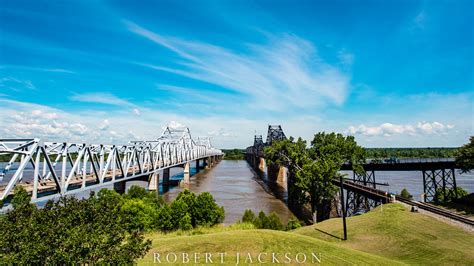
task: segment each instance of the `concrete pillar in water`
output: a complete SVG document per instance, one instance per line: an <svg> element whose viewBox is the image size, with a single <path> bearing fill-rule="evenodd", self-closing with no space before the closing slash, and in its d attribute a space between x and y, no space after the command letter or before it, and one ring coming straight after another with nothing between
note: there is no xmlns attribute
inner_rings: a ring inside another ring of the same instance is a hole
<svg viewBox="0 0 474 266"><path fill-rule="evenodd" d="M206 169L210 169L212 166L212 161L211 157L207 157L206 160Z"/></svg>
<svg viewBox="0 0 474 266"><path fill-rule="evenodd" d="M163 186L169 186L170 170L170 168L167 168L163 170Z"/></svg>
<svg viewBox="0 0 474 266"><path fill-rule="evenodd" d="M114 185L114 191L115 191L120 194L124 194L125 192L126 186L126 182L124 181L118 181L120 182L115 182Z"/></svg>
<svg viewBox="0 0 474 266"><path fill-rule="evenodd" d="M185 184L189 184L190 182L190 164L188 161L186 164L185 162L184 171L184 182Z"/></svg>
<svg viewBox="0 0 474 266"><path fill-rule="evenodd" d="M151 191L158 191L159 189L159 173L154 173L149 176L148 187L148 189Z"/></svg>

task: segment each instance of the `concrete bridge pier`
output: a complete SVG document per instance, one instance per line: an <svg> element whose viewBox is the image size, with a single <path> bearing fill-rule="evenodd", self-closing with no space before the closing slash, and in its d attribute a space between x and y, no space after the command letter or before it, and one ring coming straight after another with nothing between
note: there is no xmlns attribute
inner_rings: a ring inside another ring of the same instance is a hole
<svg viewBox="0 0 474 266"><path fill-rule="evenodd" d="M163 186L169 186L170 170L169 168L165 168L167 169L163 169L163 175L162 173L163 177L162 177L163 179L163 183L162 181Z"/></svg>
<svg viewBox="0 0 474 266"><path fill-rule="evenodd" d="M158 191L159 189L159 173L154 173L149 176L148 185L148 190L153 191Z"/></svg>
<svg viewBox="0 0 474 266"><path fill-rule="evenodd" d="M196 172L197 174L200 170L200 163L199 159L195 161L196 165L195 164Z"/></svg>
<svg viewBox="0 0 474 266"><path fill-rule="evenodd" d="M117 182L113 184L114 186L114 191L115 191L120 194L124 194L126 189L126 181L121 181Z"/></svg>
<svg viewBox="0 0 474 266"><path fill-rule="evenodd" d="M270 181L274 182L285 183L287 179L287 169L283 166L272 164L271 164L267 166L267 176Z"/></svg>
<svg viewBox="0 0 474 266"><path fill-rule="evenodd" d="M188 161L186 164L185 162L184 169L184 178L183 180L185 184L189 184L190 182L190 164Z"/></svg>

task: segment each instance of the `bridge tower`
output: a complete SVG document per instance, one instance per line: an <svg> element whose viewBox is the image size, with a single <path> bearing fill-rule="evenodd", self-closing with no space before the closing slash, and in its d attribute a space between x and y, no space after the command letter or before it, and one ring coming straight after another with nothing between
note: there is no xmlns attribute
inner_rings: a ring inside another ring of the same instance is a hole
<svg viewBox="0 0 474 266"><path fill-rule="evenodd" d="M267 136L266 145L271 145L273 141L286 139L286 137L282 129L281 125L268 125L268 129Z"/></svg>
<svg viewBox="0 0 474 266"><path fill-rule="evenodd" d="M448 197L452 198L457 196L457 189L455 177L455 169L453 168L451 169L440 169L422 170L423 177L424 199L422 199L426 202L437 202L442 194L444 198ZM441 195L437 194L441 193Z"/></svg>

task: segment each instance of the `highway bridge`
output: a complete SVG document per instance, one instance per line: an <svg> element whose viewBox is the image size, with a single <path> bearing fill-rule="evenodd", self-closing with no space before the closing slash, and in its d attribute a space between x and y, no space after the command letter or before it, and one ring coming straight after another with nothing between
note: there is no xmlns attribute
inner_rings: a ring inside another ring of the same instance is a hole
<svg viewBox="0 0 474 266"><path fill-rule="evenodd" d="M220 150L213 147L208 137L193 139L188 128L175 129L167 127L158 139L150 140L134 140L125 145L90 144L61 142L44 142L39 139L0 139L0 158L8 158L8 162L0 170L0 199L7 202L13 194L15 186L23 186L32 197L32 202L42 201L47 199L81 192L110 185L117 191L123 193L125 189L126 182L140 180L148 182L149 189L157 190L161 174L163 185L169 184L170 167L182 167L184 171L184 183L189 183L191 163L195 161L197 172L202 167L212 167L222 158L223 154Z"/></svg>

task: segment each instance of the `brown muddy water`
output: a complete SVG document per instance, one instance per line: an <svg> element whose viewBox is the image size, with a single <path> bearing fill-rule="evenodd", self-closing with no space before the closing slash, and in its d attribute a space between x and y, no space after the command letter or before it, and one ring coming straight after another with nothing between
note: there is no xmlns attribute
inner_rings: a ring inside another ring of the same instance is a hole
<svg viewBox="0 0 474 266"><path fill-rule="evenodd" d="M272 188L265 184L262 180L250 167L245 160L223 160L210 170L202 170L191 178L190 183L186 188L195 193L209 192L213 195L218 205L224 206L225 212L225 217L224 224L229 224L234 223L240 220L245 210L250 209L256 213L263 211L266 213L274 212L278 214L282 221L286 223L288 219L294 216L285 204L282 197L284 195L279 195L278 189ZM163 193L164 199L169 202L177 196L179 192L185 189L184 187L175 187Z"/></svg>

